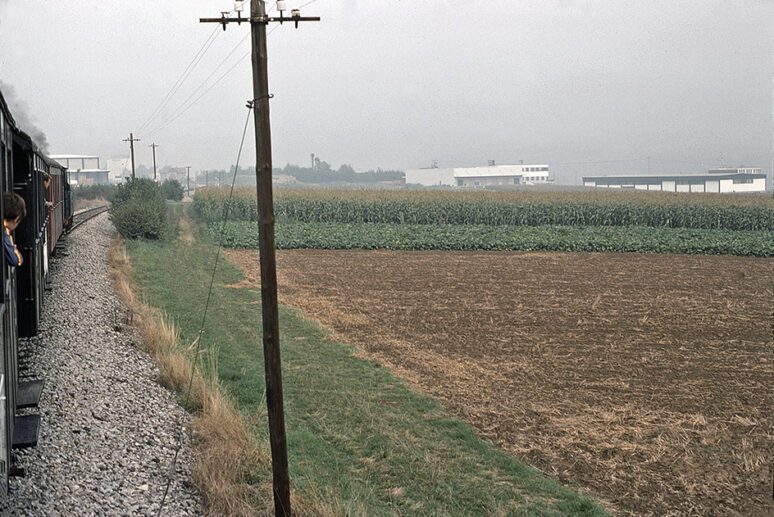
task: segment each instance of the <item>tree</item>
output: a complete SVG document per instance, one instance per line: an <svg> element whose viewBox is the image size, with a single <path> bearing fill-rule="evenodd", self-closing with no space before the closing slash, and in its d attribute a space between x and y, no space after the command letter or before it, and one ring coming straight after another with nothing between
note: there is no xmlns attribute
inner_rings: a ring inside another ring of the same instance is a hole
<svg viewBox="0 0 774 517"><path fill-rule="evenodd" d="M163 182L161 186L164 193L166 199L174 201L182 201L184 194L184 189L182 185L175 179L168 179Z"/></svg>
<svg viewBox="0 0 774 517"><path fill-rule="evenodd" d="M109 211L111 221L122 236L132 239L136 238L157 239L163 237L166 227L166 205L163 192L160 186L151 179L138 178L128 180L127 182L116 187Z"/></svg>

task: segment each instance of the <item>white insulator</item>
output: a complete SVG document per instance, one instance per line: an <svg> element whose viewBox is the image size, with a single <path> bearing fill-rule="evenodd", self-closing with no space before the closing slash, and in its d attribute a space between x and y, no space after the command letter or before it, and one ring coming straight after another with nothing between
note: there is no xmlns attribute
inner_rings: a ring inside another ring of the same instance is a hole
<svg viewBox="0 0 774 517"><path fill-rule="evenodd" d="M234 10L237 12L242 12L244 9L244 0L236 0Z"/></svg>
<svg viewBox="0 0 774 517"><path fill-rule="evenodd" d="M281 13L285 11L286 9L286 2L283 0L278 0L276 3L277 10Z"/></svg>

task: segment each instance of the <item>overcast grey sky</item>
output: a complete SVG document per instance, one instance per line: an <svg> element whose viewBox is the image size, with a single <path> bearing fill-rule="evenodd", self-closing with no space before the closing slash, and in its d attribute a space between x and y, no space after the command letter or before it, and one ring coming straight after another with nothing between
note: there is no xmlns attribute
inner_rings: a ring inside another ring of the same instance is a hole
<svg viewBox="0 0 774 517"><path fill-rule="evenodd" d="M350 162L356 169L425 167L437 159L442 166L484 165L489 158L501 163L549 163L561 182L573 181L580 173L646 172L648 155L653 172L696 172L716 164L772 167L772 92L774 88L774 0L696 0L639 2L576 0L457 2L434 0L318 0L303 9L304 15L322 15L323 22L277 28L268 36L274 165L307 164L311 152L335 166ZM234 163L252 84L249 58L241 60L231 72L174 121L159 129L236 46L237 50L191 99L195 99L249 50L248 26L233 26L218 32L206 54L160 115L140 129L215 28L197 20L233 8L233 2L216 0L156 1L77 0L42 1L0 0L0 80L13 86L48 139L51 153L98 154L104 157L128 155L128 145L122 141L132 130L138 138L137 161L151 165L150 143L158 142L158 163L222 169ZM249 144L242 163L254 163L254 148ZM289 9L309 0L288 0Z"/></svg>

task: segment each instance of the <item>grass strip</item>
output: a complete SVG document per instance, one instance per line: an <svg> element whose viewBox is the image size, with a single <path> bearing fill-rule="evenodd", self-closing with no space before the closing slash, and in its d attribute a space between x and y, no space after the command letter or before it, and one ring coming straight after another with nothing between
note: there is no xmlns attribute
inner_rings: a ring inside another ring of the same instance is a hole
<svg viewBox="0 0 774 517"><path fill-rule="evenodd" d="M774 233L767 231L744 231L673 228L594 226L536 226L447 225L439 224L427 225L372 223L321 223L281 222L276 225L276 244L278 248L432 250L499 250L589 252L627 252L693 254L716 254L769 257L774 256ZM224 244L228 247L258 249L258 229L255 223L235 221L227 224L224 233ZM223 225L215 223L209 227L210 238L219 237Z"/></svg>
<svg viewBox="0 0 774 517"><path fill-rule="evenodd" d="M358 358L353 347L332 340L328 332L293 309L280 307L286 418L291 476L297 510L305 515L605 515L592 501L565 488L476 437L470 426L444 416L443 408L426 396L415 394L381 365ZM260 322L260 291L240 285L244 275L225 260L216 275L211 307L201 344L213 355L211 367L261 439L266 440L263 406L264 378ZM193 238L189 235L162 242L135 241L126 243L137 285L150 304L163 309L175 321L183 343L196 339L216 249L200 240L194 228Z"/></svg>
<svg viewBox="0 0 774 517"><path fill-rule="evenodd" d="M110 249L111 275L116 291L132 314L132 324L140 330L143 338L143 347L159 365L161 384L178 393L195 415L192 424L196 447L195 453L194 480L207 507L209 515L256 516L255 508L269 506L271 500L270 471L270 460L268 448L263 446L250 431L242 415L212 372L205 369L181 343L179 331L176 325L162 309L148 305L139 294L134 278L137 272L126 253L126 242L117 236ZM128 248L133 248L131 240Z"/></svg>

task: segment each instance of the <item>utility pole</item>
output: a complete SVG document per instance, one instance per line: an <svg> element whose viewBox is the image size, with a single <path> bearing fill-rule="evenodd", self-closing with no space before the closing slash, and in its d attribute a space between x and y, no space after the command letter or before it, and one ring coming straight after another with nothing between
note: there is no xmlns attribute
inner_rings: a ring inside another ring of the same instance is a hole
<svg viewBox="0 0 774 517"><path fill-rule="evenodd" d="M153 143L148 147L152 147L153 155L153 163L154 177L154 181L158 180L157 179L156 157L155 149L159 146L158 145L154 143Z"/></svg>
<svg viewBox="0 0 774 517"><path fill-rule="evenodd" d="M210 186L208 184L208 170L206 170L205 173L205 183L206 187Z"/></svg>
<svg viewBox="0 0 774 517"><path fill-rule="evenodd" d="M190 171L191 167L189 166L184 167L187 169L187 191L189 197L190 195Z"/></svg>
<svg viewBox="0 0 774 517"><path fill-rule="evenodd" d="M132 132L130 132L129 138L122 140L126 142L128 141L130 144L131 155L132 173L132 178L134 181L135 177L135 170L134 147L134 142L136 141L140 141L140 139L135 139Z"/></svg>
<svg viewBox="0 0 774 517"><path fill-rule="evenodd" d="M199 20L203 22L221 23L225 31L227 23L249 21L251 25L253 81L253 98L248 105L253 105L256 141L256 171L257 199L259 211L259 235L263 336L267 403L272 460L275 513L276 517L291 517L290 489L284 416L279 333L272 180L272 166L269 103L267 60L267 42L266 25L271 22L293 22L296 28L301 21L320 21L319 17L301 17L300 9L292 9L290 17L284 17L285 1L279 0L276 4L280 17L267 17L265 0L251 0L250 17L244 20L241 15L242 2L236 2L237 18L228 18L228 13L223 13L221 18Z"/></svg>

